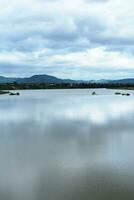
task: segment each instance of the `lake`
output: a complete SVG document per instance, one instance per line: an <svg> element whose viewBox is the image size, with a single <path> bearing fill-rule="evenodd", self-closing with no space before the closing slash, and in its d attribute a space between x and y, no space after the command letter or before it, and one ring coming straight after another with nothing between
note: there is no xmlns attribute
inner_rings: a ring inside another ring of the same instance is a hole
<svg viewBox="0 0 134 200"><path fill-rule="evenodd" d="M129 91L132 96L120 96L114 94L116 90L99 89L95 90L98 95L91 96L93 90L85 89L82 90L78 89L76 90L34 90L20 91L21 95L17 96L1 95L0 98L0 200L129 200L134 199L134 91Z"/></svg>

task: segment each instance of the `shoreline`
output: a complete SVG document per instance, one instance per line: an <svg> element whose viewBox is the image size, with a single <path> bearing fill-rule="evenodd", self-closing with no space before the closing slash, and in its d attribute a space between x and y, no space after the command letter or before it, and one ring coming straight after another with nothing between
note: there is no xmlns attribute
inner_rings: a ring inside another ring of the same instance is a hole
<svg viewBox="0 0 134 200"><path fill-rule="evenodd" d="M113 90L117 90L117 91L121 90L128 91L126 90L133 91L134 91L134 88L130 87L132 88L127 87L117 88L114 87L112 88L107 87L109 88L103 87L105 88L101 87L86 88L76 87L78 88L72 87L68 87L68 88L66 87L60 88L56 87L58 88L21 88L11 89L11 91L4 89L6 90L0 90L0 95L4 95L9 94L16 91L22 91L27 90L25 91L32 90L34 91L39 90L71 90L69 89L73 90L77 90L79 89L84 90L88 90L86 89L91 90L95 89L93 90L102 89Z"/></svg>
<svg viewBox="0 0 134 200"><path fill-rule="evenodd" d="M47 88L14 88L16 89L12 88L10 90L13 91L21 90L19 91L24 90L57 90L66 89L64 90L73 89L90 89L88 90L97 89L107 89L112 90L110 89L115 90L134 90L134 87L119 87L121 88L115 87L47 87L49 88L45 87ZM7 94L11 92L8 90L10 89L3 89L5 90L0 90L0 95L3 94Z"/></svg>
<svg viewBox="0 0 134 200"><path fill-rule="evenodd" d="M9 91L0 91L0 95L9 94Z"/></svg>

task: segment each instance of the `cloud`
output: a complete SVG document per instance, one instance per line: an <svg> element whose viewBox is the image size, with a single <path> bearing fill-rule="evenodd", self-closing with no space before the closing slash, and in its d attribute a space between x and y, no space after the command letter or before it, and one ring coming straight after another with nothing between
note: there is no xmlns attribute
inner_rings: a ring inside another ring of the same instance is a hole
<svg viewBox="0 0 134 200"><path fill-rule="evenodd" d="M133 57L134 47L134 41L133 37L134 29L133 18L134 20L133 6L134 4L132 0L124 1L126 0L111 0L107 1L103 0L75 0L71 1L59 0L53 0L49 1L43 0L39 0L19 1L15 0L9 4L9 1L0 0L1 17L0 18L0 65L1 75L10 75L8 68L12 69L12 75L26 76L36 73L46 73L51 72L51 74L63 77L73 78L80 78L82 73L82 79L91 78L90 73L92 71L92 78L98 78L103 76L113 77L116 68L121 73L116 75L117 78L123 75L128 77L133 75L132 72L134 61ZM70 77L70 68L73 72ZM5 68L3 67L3 63L6 63ZM24 66L28 66L26 71ZM99 72L99 67L101 70L101 75ZM88 73L90 77L86 77ZM84 73L85 70L82 70L86 68L86 72Z"/></svg>

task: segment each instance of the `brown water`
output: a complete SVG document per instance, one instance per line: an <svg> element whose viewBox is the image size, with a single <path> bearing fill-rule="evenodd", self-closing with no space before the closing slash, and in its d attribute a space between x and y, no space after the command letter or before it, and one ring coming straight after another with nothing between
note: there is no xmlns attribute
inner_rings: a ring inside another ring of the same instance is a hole
<svg viewBox="0 0 134 200"><path fill-rule="evenodd" d="M21 96L7 96L9 95L0 96L0 200L129 200L134 199L134 107L134 96L132 91L130 97L114 95L115 90L97 90L98 96L91 96L92 90L38 90L36 91L21 91Z"/></svg>

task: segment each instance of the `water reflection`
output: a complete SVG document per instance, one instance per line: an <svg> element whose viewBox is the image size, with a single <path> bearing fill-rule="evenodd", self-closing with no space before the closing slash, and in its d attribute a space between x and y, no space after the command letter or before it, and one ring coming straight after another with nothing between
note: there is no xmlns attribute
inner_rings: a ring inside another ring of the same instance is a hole
<svg viewBox="0 0 134 200"><path fill-rule="evenodd" d="M114 96L115 91L109 90L98 90L99 96L91 96L89 90L53 90L51 91L23 91L19 97L2 96L0 100L0 168L0 199L3 200L25 200L78 200L89 199L93 200L132 199L134 198L133 186L134 182L134 174L133 170L134 164L134 159L132 153L134 150L133 140L134 142L134 126L133 122L134 116L134 99L133 95L130 97Z"/></svg>

